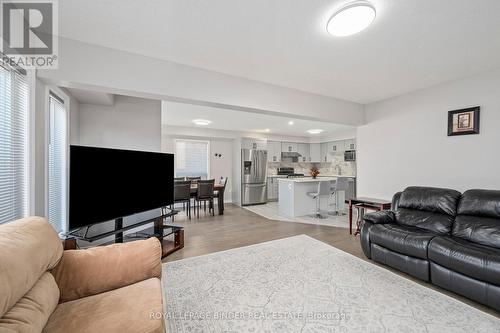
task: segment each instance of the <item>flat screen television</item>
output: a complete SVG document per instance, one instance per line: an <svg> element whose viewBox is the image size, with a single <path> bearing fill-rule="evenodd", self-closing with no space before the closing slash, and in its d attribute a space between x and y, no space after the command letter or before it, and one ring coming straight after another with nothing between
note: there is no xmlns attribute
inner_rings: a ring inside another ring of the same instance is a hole
<svg viewBox="0 0 500 333"><path fill-rule="evenodd" d="M173 203L174 178L174 155L171 154L90 147L71 145L70 150L69 220L69 227L71 231L77 228L111 220L169 205Z"/></svg>

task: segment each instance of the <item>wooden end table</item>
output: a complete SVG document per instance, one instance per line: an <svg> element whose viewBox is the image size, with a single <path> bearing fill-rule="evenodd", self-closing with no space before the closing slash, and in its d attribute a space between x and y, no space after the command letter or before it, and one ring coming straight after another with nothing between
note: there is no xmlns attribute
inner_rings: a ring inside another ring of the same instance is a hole
<svg viewBox="0 0 500 333"><path fill-rule="evenodd" d="M364 208L371 209L375 211L388 210L391 208L391 201L380 199L364 197L353 198L349 199L349 226L351 236L352 234L352 229L353 207L355 205L362 204Z"/></svg>

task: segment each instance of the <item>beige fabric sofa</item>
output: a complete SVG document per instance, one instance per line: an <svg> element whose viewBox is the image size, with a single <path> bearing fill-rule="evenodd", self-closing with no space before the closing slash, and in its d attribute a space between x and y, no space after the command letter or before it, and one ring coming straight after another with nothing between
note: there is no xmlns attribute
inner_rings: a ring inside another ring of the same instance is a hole
<svg viewBox="0 0 500 333"><path fill-rule="evenodd" d="M161 245L156 238L122 244L117 244L85 250L71 250L63 251L62 244L54 230L45 219L38 217L31 217L0 225L0 333L61 332L121 332L164 332L164 321L153 315L163 311L161 286L160 282L161 270Z"/></svg>

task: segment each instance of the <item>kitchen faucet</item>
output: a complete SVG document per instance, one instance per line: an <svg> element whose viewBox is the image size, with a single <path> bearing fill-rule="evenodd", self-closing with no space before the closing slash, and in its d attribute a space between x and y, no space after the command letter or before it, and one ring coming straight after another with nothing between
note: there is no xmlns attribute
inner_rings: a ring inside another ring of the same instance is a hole
<svg viewBox="0 0 500 333"><path fill-rule="evenodd" d="M336 174L341 175L342 173L342 171L340 165L336 164L334 169L336 169L334 170L339 172Z"/></svg>

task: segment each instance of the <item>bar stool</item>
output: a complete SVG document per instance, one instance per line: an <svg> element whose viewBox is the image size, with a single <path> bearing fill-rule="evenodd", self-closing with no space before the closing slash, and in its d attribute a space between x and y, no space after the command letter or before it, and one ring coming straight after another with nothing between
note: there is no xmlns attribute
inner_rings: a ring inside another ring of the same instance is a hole
<svg viewBox="0 0 500 333"><path fill-rule="evenodd" d="M327 213L330 215L345 215L345 209L339 209L339 207L343 204L343 208L346 205L342 203L339 202L338 195L339 192L342 191L346 192L348 190L349 186L348 178L344 177L339 177L335 180L331 182L331 194L334 198L334 203L330 206L335 206L335 210L331 212Z"/></svg>
<svg viewBox="0 0 500 333"><path fill-rule="evenodd" d="M320 214L320 201L321 197L326 197L331 195L330 189L331 185L332 184L328 181L318 181L318 187L317 192L308 192L307 195L312 198L316 200L316 213L313 217L320 219L325 219L326 217Z"/></svg>

